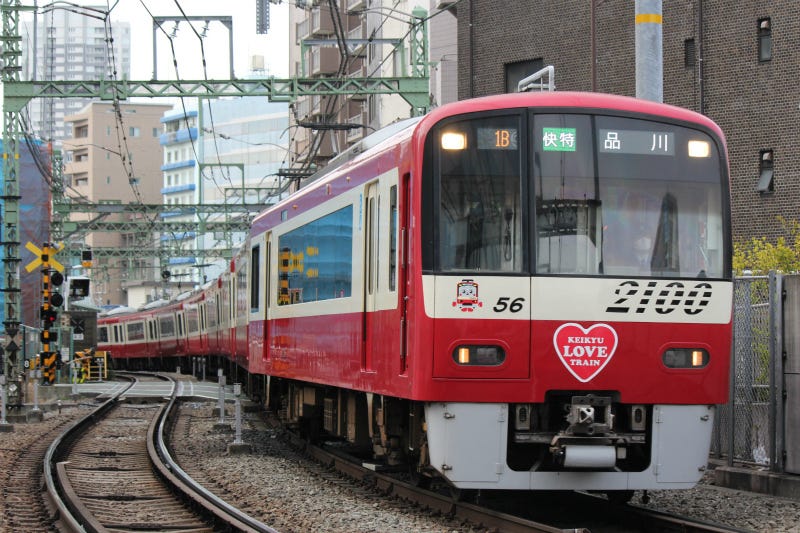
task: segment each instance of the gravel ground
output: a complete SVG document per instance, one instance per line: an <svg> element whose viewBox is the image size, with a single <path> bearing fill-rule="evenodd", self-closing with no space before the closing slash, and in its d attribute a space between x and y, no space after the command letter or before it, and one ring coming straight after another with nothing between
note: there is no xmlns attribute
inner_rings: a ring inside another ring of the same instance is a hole
<svg viewBox="0 0 800 533"><path fill-rule="evenodd" d="M189 423L173 437L177 459L191 475L217 487L221 497L241 507L257 518L284 533L314 531L322 533L395 532L421 532L464 533L482 531L440 516L434 516L399 501L388 501L375 495L371 491L352 486L352 482L321 470L316 472L305 466L305 460L286 453L276 432L267 428L252 414L246 414L242 441L252 446L252 454L230 455L225 451L234 438L233 433L213 429L218 419L211 414L213 403L187 403L183 408ZM694 489L681 491L651 491L648 507L759 532L800 532L800 502L713 486L713 474L709 473L703 483ZM47 412L43 423L15 424L13 433L0 433L0 472L15 466L9 462L15 455L10 451L27 448L60 417L56 412ZM74 412L65 408L62 417L74 416ZM639 505L641 493L637 493L633 501ZM4 504L0 500L0 518Z"/></svg>
<svg viewBox="0 0 800 533"><path fill-rule="evenodd" d="M677 491L649 491L650 501L646 507L749 530L767 533L784 532L800 533L800 501L735 490L713 485L713 473L708 473L703 482L693 489ZM633 503L639 503L640 492L634 496Z"/></svg>
<svg viewBox="0 0 800 533"><path fill-rule="evenodd" d="M42 463L47 446L42 446L40 441L55 433L64 429L73 421L87 413L92 406L81 405L76 407L66 407L60 411L44 411L42 422L26 423L11 422L8 427L14 431L0 432L0 532L9 532L18 533L52 531L50 515L39 495L42 487L38 485L41 481Z"/></svg>
<svg viewBox="0 0 800 533"><path fill-rule="evenodd" d="M185 452L178 454L178 461L189 461L220 483L231 496L239 492L258 518L285 533L307 531L339 533L366 532L458 532L474 530L440 517L431 517L400 502L388 502L363 491L353 489L338 477L320 482L320 475L311 472L297 459L287 458L277 442L277 434L255 421L255 415L248 414L242 441L253 446L253 453L248 455L228 455L224 452L233 440L233 433L222 433L212 428L217 419L210 415L210 404L189 404L183 407L192 420L188 434L176 443L176 448L186 447ZM694 489L678 491L649 491L650 501L647 507L744 529L762 532L800 532L800 502L713 486L713 473L709 473L702 484ZM632 500L639 505L641 492Z"/></svg>
<svg viewBox="0 0 800 533"><path fill-rule="evenodd" d="M189 474L198 479L202 476L221 487L220 496L248 512L252 516L284 533L315 531L319 533L399 532L432 532L455 533L481 531L442 517L435 517L399 501L388 501L367 490L352 486L352 481L324 471L314 472L304 465L306 460L286 451L276 431L268 429L252 414L247 414L242 441L252 446L252 454L227 455L227 446L234 441L234 434L213 429L218 417L211 417L212 404L190 403L183 405L182 416L191 416L188 428L173 434L171 445L175 451L174 458Z"/></svg>

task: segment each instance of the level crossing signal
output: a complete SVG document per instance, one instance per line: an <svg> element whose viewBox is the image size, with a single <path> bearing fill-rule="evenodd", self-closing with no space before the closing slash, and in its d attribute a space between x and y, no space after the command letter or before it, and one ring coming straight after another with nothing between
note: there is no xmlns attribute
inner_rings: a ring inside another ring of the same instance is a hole
<svg viewBox="0 0 800 533"><path fill-rule="evenodd" d="M57 362L57 348L58 332L50 329L57 327L58 315L58 308L63 304L64 300L59 290L64 281L63 275L51 266L53 254L59 251L49 243L45 243L41 250L39 257L42 275L42 301L40 311L40 318L42 322L42 330L40 337L42 344L41 359L43 370L43 378L45 383L53 384L55 380L55 373Z"/></svg>

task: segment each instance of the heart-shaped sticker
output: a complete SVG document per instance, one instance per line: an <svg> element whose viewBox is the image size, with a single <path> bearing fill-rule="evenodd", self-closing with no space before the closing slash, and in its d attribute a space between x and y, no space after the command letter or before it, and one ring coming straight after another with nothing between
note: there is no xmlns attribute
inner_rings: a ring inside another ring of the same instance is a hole
<svg viewBox="0 0 800 533"><path fill-rule="evenodd" d="M554 346L561 361L570 373L578 380L585 383L596 377L612 358L618 343L618 337L616 331L610 326L606 324L596 324L588 328L584 328L580 325L575 323L564 323L556 330L553 337Z"/></svg>

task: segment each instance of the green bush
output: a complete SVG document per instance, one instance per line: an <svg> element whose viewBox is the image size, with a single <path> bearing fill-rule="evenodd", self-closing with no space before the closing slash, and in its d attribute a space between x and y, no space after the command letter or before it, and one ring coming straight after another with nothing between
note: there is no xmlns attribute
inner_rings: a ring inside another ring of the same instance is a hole
<svg viewBox="0 0 800 533"><path fill-rule="evenodd" d="M746 242L734 242L733 268L736 275L741 275L745 270L754 275L764 275L773 270L779 272L788 273L800 271L800 225L797 221L787 222L784 218L778 217L786 230L788 236L780 236L774 243L769 241L766 237L754 238Z"/></svg>

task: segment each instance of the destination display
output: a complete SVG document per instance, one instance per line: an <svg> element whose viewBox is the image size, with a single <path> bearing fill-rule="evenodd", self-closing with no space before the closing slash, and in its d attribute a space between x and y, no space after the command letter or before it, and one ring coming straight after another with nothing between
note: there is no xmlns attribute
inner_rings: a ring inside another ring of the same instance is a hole
<svg viewBox="0 0 800 533"><path fill-rule="evenodd" d="M598 139L598 152L604 153L675 156L675 151L675 132L662 131L622 130L600 129Z"/></svg>
<svg viewBox="0 0 800 533"><path fill-rule="evenodd" d="M477 128L477 145L478 149L515 150L518 148L518 133L516 128Z"/></svg>

